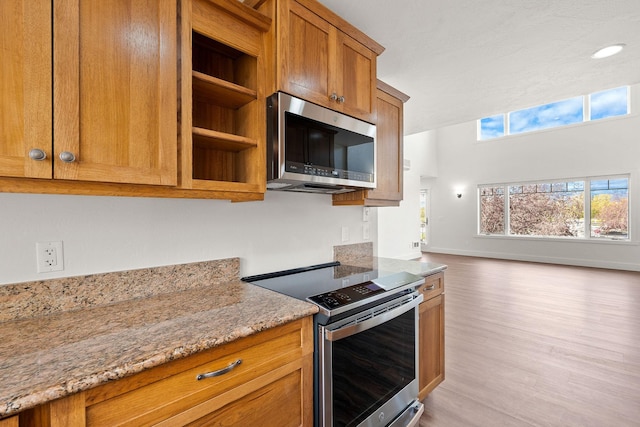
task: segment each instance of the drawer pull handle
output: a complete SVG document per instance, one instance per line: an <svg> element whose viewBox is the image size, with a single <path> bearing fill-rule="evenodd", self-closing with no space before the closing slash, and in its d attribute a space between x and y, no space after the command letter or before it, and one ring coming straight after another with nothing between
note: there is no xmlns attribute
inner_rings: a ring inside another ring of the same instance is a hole
<svg viewBox="0 0 640 427"><path fill-rule="evenodd" d="M197 375L196 379L199 381L204 379L223 375L229 372L242 363L242 359L237 360L226 367L219 370Z"/></svg>
<svg viewBox="0 0 640 427"><path fill-rule="evenodd" d="M435 289L435 283L429 286L425 288L424 288L423 292L429 291Z"/></svg>

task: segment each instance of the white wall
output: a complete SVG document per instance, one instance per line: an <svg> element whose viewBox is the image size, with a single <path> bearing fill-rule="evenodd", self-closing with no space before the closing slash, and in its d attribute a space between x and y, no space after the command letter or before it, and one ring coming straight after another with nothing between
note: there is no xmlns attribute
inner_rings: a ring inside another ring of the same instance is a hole
<svg viewBox="0 0 640 427"><path fill-rule="evenodd" d="M267 192L264 202L232 203L227 201L209 200L134 198L42 195L0 193L0 284L12 283L191 262L232 257L241 257L241 274L248 275L332 261L334 245L362 243L362 207L331 207L331 195ZM35 242L63 241L65 268L62 272L36 273L36 257ZM370 215L370 238L375 244L377 237L377 214ZM342 242L342 225L349 228L349 242Z"/></svg>
<svg viewBox="0 0 640 427"><path fill-rule="evenodd" d="M637 215L640 210L640 116L635 110L632 115L554 129L523 134L482 142L476 142L476 121L434 130L437 141L438 178L427 180L431 188L431 237L428 248L432 252L436 252L614 268L640 270L640 222ZM632 243L561 241L546 239L514 239L477 236L477 185L484 184L568 178L630 173L630 231ZM640 109L640 85L632 87L632 108ZM460 200L454 196L462 188L463 196ZM411 197L405 189L405 196Z"/></svg>
<svg viewBox="0 0 640 427"><path fill-rule="evenodd" d="M413 248L411 243L420 241L419 197L420 187L420 176L429 173L437 173L437 166L434 160L435 146L434 141L429 141L430 136L427 132L404 137L404 158L410 160L411 164L410 169L404 171L403 182L403 199L398 207L390 207L376 208L378 212L378 255L384 257L406 259L415 259L421 256L420 247Z"/></svg>

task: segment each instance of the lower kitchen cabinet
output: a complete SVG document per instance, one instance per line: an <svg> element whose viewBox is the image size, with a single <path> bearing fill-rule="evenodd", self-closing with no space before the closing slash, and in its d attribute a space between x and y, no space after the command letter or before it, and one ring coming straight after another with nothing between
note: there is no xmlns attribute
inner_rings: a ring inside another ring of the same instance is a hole
<svg viewBox="0 0 640 427"><path fill-rule="evenodd" d="M6 419L0 420L0 427L18 427L19 425L19 420L18 416L14 416Z"/></svg>
<svg viewBox="0 0 640 427"><path fill-rule="evenodd" d="M56 427L124 425L129 426L166 426L253 425L280 427L309 426L313 424L313 342L312 317L308 317L161 366L58 400L21 414L21 426L43 426Z"/></svg>
<svg viewBox="0 0 640 427"><path fill-rule="evenodd" d="M444 380L444 304L445 299L444 290L444 272L425 277L425 282L419 289L425 298L419 307L419 346L419 400L423 399L437 386Z"/></svg>

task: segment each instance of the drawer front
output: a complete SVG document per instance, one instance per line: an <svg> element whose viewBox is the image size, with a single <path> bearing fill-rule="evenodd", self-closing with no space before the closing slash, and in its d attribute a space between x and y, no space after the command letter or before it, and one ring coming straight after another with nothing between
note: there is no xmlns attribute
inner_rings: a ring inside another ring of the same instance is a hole
<svg viewBox="0 0 640 427"><path fill-rule="evenodd" d="M215 425L237 425L271 427L282 427L289 426L293 427L302 425L302 416L301 412L302 406L301 398L302 394L300 376L298 372L294 372L288 375L262 387L242 398L188 425L190 427L203 427Z"/></svg>
<svg viewBox="0 0 640 427"><path fill-rule="evenodd" d="M286 364L290 361L301 357L303 350L301 328L285 328L282 334L231 353L227 352L221 357L214 352L211 360L167 377L87 407L86 417L88 425L104 426L127 425L136 426L151 425L237 387ZM204 374L222 370L223 374L209 377ZM202 375L206 376L200 380L196 379ZM135 376L129 380L135 383ZM165 368L160 366L158 370Z"/></svg>
<svg viewBox="0 0 640 427"><path fill-rule="evenodd" d="M423 296L425 301L430 299L444 292L444 272L441 272L425 277L425 283L419 287L418 290Z"/></svg>
<svg viewBox="0 0 640 427"><path fill-rule="evenodd" d="M294 361L234 390L215 397L182 413L176 415L160 423L155 427L187 426L191 427L222 426L290 427L311 426L313 422L312 382L313 358L310 353L304 359Z"/></svg>

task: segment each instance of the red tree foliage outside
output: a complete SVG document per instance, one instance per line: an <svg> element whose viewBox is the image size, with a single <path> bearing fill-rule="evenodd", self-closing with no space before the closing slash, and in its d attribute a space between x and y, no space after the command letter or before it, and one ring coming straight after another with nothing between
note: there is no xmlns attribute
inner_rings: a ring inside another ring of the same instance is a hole
<svg viewBox="0 0 640 427"><path fill-rule="evenodd" d="M572 225L583 216L577 215L573 206L579 202L577 195L558 197L548 193L530 193L528 194L515 194L510 196L510 233L517 235L552 236L575 236L576 232L572 230Z"/></svg>
<svg viewBox="0 0 640 427"><path fill-rule="evenodd" d="M523 192L509 195L509 233L515 235L546 236L579 236L584 228L584 192L536 192L533 186L523 186ZM591 214L592 236L623 235L628 234L628 199L624 197L613 197L609 194L598 194L592 198L591 207ZM486 234L504 234L505 215L504 208L504 195L499 187L487 187L481 189L481 205L480 232Z"/></svg>

